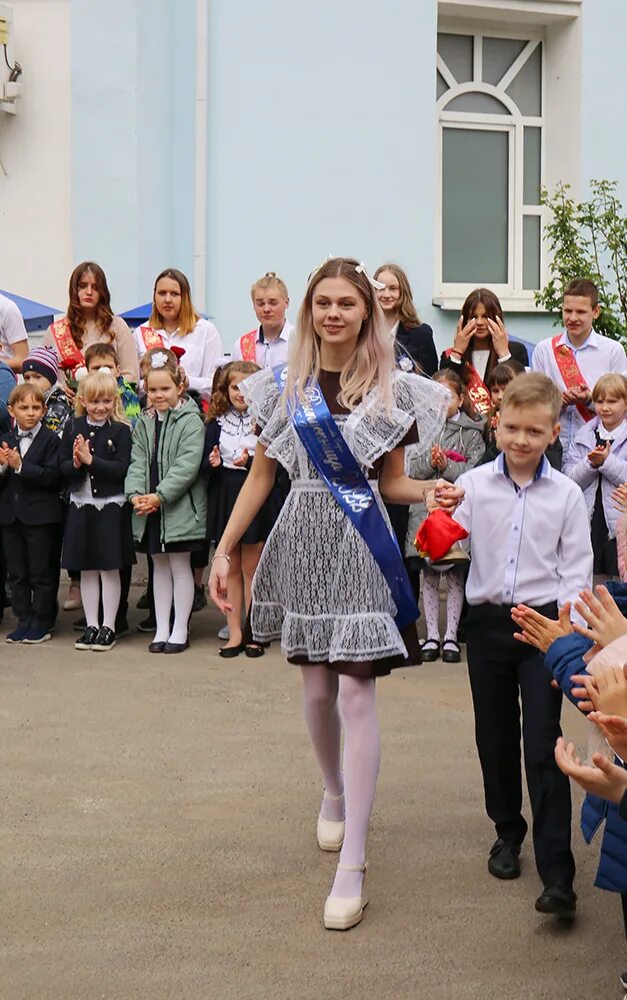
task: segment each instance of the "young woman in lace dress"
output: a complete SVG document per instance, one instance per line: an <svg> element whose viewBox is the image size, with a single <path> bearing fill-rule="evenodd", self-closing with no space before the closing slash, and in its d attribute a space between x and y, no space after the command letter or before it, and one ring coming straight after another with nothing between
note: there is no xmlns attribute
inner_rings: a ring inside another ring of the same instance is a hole
<svg viewBox="0 0 627 1000"><path fill-rule="evenodd" d="M260 432L253 465L216 549L210 577L211 597L224 612L230 555L274 485L277 461L288 471L292 489L265 546L253 583L252 631L257 643L278 639L289 662L300 666L303 681L305 719L325 784L317 831L320 848L342 852L335 878L324 908L324 926L344 930L360 922L364 905L365 846L380 760L380 742L375 700L375 678L420 660L415 622L401 634L395 622L397 609L383 574L366 543L316 471L292 423L287 403L301 399L301 388L316 379L336 424L375 492L378 505L389 526L381 497L397 503L417 503L434 484L410 480L404 473L404 446L419 441L426 449L442 429L448 406L448 394L442 386L396 369L392 345L370 280L356 260L337 258L326 262L312 275L291 340L284 400L270 370L252 375L240 385ZM344 734L343 761L340 750L342 729Z"/></svg>

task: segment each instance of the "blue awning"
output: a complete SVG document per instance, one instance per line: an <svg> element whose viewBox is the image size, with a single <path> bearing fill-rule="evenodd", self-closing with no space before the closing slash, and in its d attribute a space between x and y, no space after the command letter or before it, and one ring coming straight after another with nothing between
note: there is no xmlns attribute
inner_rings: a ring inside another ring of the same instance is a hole
<svg viewBox="0 0 627 1000"><path fill-rule="evenodd" d="M0 293L14 302L22 314L27 332L31 332L39 330L45 330L53 322L55 315L61 315L64 310L43 304L36 301L25 298L5 290L0 289Z"/></svg>

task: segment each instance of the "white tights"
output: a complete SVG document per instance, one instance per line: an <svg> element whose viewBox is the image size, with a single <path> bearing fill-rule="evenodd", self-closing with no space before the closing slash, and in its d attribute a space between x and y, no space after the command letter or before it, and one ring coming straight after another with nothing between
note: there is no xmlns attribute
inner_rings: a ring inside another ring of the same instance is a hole
<svg viewBox="0 0 627 1000"><path fill-rule="evenodd" d="M120 600L121 588L119 569L113 570L94 570L80 571L80 583L81 597L87 625L89 627L99 627L100 586L102 589L103 625L113 630L115 629L115 622Z"/></svg>
<svg viewBox="0 0 627 1000"><path fill-rule="evenodd" d="M364 863L368 827L373 805L380 762L380 737L376 708L374 679L337 674L324 665L310 665L302 668L304 691L304 714L316 757L322 772L326 790L330 796L345 795L345 837L339 860L342 865L354 866ZM348 897L360 895L362 873L338 871L330 895ZM341 728L344 732L343 777L341 763L340 740ZM342 815L329 815L327 808L326 818L340 820ZM327 804L323 799L323 816Z"/></svg>
<svg viewBox="0 0 627 1000"><path fill-rule="evenodd" d="M189 552L157 553L151 556L154 568L153 585L156 625L155 642L169 642L183 644L187 641L189 620L194 598L194 581ZM173 627L170 632L170 617L173 603L175 616Z"/></svg>

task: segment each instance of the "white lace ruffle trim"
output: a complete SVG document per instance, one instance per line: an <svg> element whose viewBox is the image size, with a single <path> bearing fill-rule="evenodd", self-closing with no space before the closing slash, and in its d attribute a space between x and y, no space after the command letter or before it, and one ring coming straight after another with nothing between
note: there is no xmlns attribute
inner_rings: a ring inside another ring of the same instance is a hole
<svg viewBox="0 0 627 1000"><path fill-rule="evenodd" d="M391 616L384 613L341 615L302 615L287 611L279 604L253 602L252 619L253 636L256 641L265 642L280 639L283 654L287 657L304 656L311 662L361 662L380 659L396 655L407 656L407 649Z"/></svg>

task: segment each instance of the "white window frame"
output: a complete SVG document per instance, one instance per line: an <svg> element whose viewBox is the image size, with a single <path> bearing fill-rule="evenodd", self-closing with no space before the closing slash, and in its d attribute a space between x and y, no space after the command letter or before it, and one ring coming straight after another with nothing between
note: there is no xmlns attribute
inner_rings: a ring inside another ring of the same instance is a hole
<svg viewBox="0 0 627 1000"><path fill-rule="evenodd" d="M542 232L546 211L542 205L525 206L523 201L524 181L524 127L535 127L541 129L541 184L545 178L546 50L545 31L515 26L475 29L467 24L454 25L447 22L446 26L438 29L440 33L473 36L473 80L459 85L438 53L436 68L450 88L437 100L438 119L435 259L436 263L436 293L432 302L445 308L459 308L474 285L470 283L452 283L443 281L443 128L509 131L510 138L509 177L508 281L504 284L489 283L491 287L509 309L534 310L534 290L523 290L523 217L527 215L541 217L540 280L542 287L548 278L548 267L543 245ZM522 115L512 99L504 92L540 43L542 47L542 113L539 117ZM496 86L482 82L483 37L527 40L528 43ZM466 93L483 93L495 98L508 108L510 114L484 114L444 110L457 97Z"/></svg>

